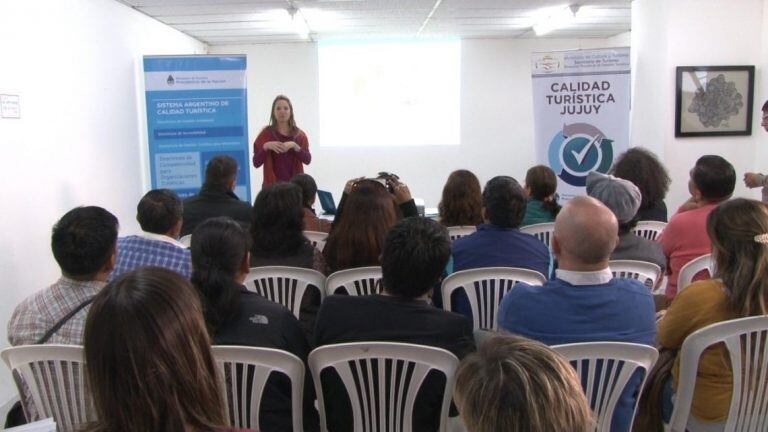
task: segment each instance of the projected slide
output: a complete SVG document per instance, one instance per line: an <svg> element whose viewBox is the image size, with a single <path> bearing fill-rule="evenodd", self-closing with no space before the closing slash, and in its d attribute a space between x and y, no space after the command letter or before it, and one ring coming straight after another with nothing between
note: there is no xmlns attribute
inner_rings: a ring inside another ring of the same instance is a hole
<svg viewBox="0 0 768 432"><path fill-rule="evenodd" d="M318 48L320 93L320 146L371 147L459 145L460 131L460 41L399 42L375 43L321 42Z"/></svg>

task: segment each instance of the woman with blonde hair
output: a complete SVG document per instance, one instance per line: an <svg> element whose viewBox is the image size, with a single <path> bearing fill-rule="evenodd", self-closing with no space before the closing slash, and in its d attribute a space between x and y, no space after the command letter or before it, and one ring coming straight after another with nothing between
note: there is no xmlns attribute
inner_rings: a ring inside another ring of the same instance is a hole
<svg viewBox="0 0 768 432"><path fill-rule="evenodd" d="M287 96L279 95L274 100L272 106L269 125L263 128L257 137L253 145L253 165L256 169L264 165L262 188L265 188L279 181L288 182L295 175L303 172L303 165L308 165L311 161L311 157L307 135L296 125L292 103Z"/></svg>
<svg viewBox="0 0 768 432"><path fill-rule="evenodd" d="M458 367L454 399L468 432L583 432L592 431L594 427L592 414L575 371L565 359L544 344L521 337L504 334L500 334L489 339L480 346L477 352L466 357Z"/></svg>
<svg viewBox="0 0 768 432"><path fill-rule="evenodd" d="M84 430L94 432L177 431L192 432L219 432L228 431L224 402L216 377L216 366L210 349L211 345L196 292L188 281L172 271L155 267L145 267L122 275L102 289L95 297L88 315L84 336L85 357L88 383L93 396L97 420Z"/></svg>
<svg viewBox="0 0 768 432"><path fill-rule="evenodd" d="M470 171L461 169L452 172L449 176L442 192L442 197L438 207L440 219L440 223L445 226L475 226L483 223L482 210L482 196L481 187L478 178Z"/></svg>
<svg viewBox="0 0 768 432"><path fill-rule="evenodd" d="M679 349L686 337L695 331L711 324L738 318L768 314L768 210L764 204L758 201L740 198L724 202L711 211L707 219L707 232L712 244L712 252L715 265L713 279L694 282L676 296L659 325L657 338L660 345L668 349ZM732 391L732 373L725 348L720 344L706 349L700 359L691 411L690 426L702 424L709 428L722 427L728 415ZM663 402L664 417L671 415L672 390L679 377L679 355L672 369L674 384L668 383Z"/></svg>

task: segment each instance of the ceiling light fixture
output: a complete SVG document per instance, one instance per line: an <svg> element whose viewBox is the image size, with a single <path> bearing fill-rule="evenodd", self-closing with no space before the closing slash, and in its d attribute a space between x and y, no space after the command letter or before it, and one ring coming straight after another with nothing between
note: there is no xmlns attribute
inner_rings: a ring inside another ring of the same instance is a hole
<svg viewBox="0 0 768 432"><path fill-rule="evenodd" d="M302 39L308 39L310 31L308 24L300 9L299 9L292 6L287 9L287 11L291 18L291 26L295 32L299 34Z"/></svg>
<svg viewBox="0 0 768 432"><path fill-rule="evenodd" d="M537 36L543 36L553 31L573 24L577 18L583 17L583 9L578 5L569 5L569 6L558 8L550 13L544 15L533 25L533 29Z"/></svg>

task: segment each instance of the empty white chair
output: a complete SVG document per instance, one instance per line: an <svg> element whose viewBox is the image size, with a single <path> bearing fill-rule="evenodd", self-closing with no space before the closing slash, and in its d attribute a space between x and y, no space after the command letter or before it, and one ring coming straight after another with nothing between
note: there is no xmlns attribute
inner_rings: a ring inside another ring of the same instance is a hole
<svg viewBox="0 0 768 432"><path fill-rule="evenodd" d="M303 231L303 234L311 243L314 246L320 251L322 251L327 241L328 233L323 232L311 231Z"/></svg>
<svg viewBox="0 0 768 432"><path fill-rule="evenodd" d="M381 293L381 283L382 271L380 266L370 266L337 271L328 276L325 283L326 289L326 295L332 295L342 293L349 295L367 295Z"/></svg>
<svg viewBox="0 0 768 432"><path fill-rule="evenodd" d="M35 421L52 417L56 423L59 431L65 432L78 430L88 422L95 420L95 412L91 395L86 383L84 356L83 346L46 344L14 347L7 348L0 352L0 356L12 372L19 375L31 395L38 417L28 420Z"/></svg>
<svg viewBox="0 0 768 432"><path fill-rule="evenodd" d="M702 271L707 270L710 276L714 274L714 267L711 254L707 254L692 260L682 267L679 273L678 279L677 290L678 294L684 290L687 286L691 284L695 276Z"/></svg>
<svg viewBox="0 0 768 432"><path fill-rule="evenodd" d="M689 416L698 369L699 359L706 348L722 342L726 347L732 367L733 389L729 412L724 429L725 432L763 432L768 430L768 316L760 316L737 319L713 324L695 331L686 338L679 353L680 360L679 378L670 423L671 432L685 432Z"/></svg>
<svg viewBox="0 0 768 432"><path fill-rule="evenodd" d="M553 221L552 223L543 223L530 225L519 228L522 232L533 235L538 239L544 243L548 248L551 248L551 243L554 230L554 225Z"/></svg>
<svg viewBox="0 0 768 432"><path fill-rule="evenodd" d="M609 267L614 277L619 278L628 278L638 280L646 285L650 290L655 287L661 276L661 269L658 265L649 262L633 260L610 260Z"/></svg>
<svg viewBox="0 0 768 432"><path fill-rule="evenodd" d="M191 241L192 235L190 234L180 237L178 241L188 248L191 246Z"/></svg>
<svg viewBox="0 0 768 432"><path fill-rule="evenodd" d="M620 397L630 379L638 368L643 368L643 375L638 394L641 392L649 372L658 358L658 351L654 348L649 346L631 343L609 342L590 342L552 346L554 350L570 361L582 383L588 402L597 419L596 432L610 432L615 408ZM633 418L637 407L637 399L633 411Z"/></svg>
<svg viewBox="0 0 768 432"><path fill-rule="evenodd" d="M457 239L471 234L477 231L475 226L452 226L447 228L451 242Z"/></svg>
<svg viewBox="0 0 768 432"><path fill-rule="evenodd" d="M457 357L445 350L421 345L381 342L362 342L321 346L310 353L308 361L314 382L319 403L321 431L327 432L326 405L322 389L321 372L327 368L335 368L350 398L352 410L353 430L360 431L412 432L412 417L416 395L428 373L433 369L444 373L446 380L440 414L440 432L446 432L447 418L455 381L455 372L459 362Z"/></svg>
<svg viewBox="0 0 768 432"><path fill-rule="evenodd" d="M639 221L635 227L631 230L634 234L649 240L655 240L662 231L666 227L667 223L658 221L653 221L648 220L644 221Z"/></svg>
<svg viewBox="0 0 768 432"><path fill-rule="evenodd" d="M268 378L272 372L278 372L287 376L291 384L291 404L293 432L303 432L303 390L305 369L302 361L291 353L275 349L238 346L212 346L212 352L218 367L218 378L226 403L230 425L236 428L251 429L259 429L259 414L262 397Z"/></svg>
<svg viewBox="0 0 768 432"><path fill-rule="evenodd" d="M286 306L298 318L303 297L308 289L316 289L319 293L320 299L324 298L325 282L325 276L321 273L311 269L281 266L252 267L245 280L244 284L248 290L253 291L272 301Z"/></svg>
<svg viewBox="0 0 768 432"><path fill-rule="evenodd" d="M497 330L498 307L504 295L518 282L524 282L531 285L542 285L546 280L545 276L535 271L526 269L506 267L490 267L466 270L453 273L443 280L441 291L445 310L453 310L451 303L451 296L454 291L461 289L466 293L473 316L473 329Z"/></svg>

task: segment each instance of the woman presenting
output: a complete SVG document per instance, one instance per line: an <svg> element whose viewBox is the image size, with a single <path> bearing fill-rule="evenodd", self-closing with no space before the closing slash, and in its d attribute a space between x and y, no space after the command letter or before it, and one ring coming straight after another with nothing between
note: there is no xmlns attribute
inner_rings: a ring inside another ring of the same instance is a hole
<svg viewBox="0 0 768 432"><path fill-rule="evenodd" d="M296 126L294 118L292 105L289 99L283 95L278 95L272 105L270 124L262 129L254 143L253 165L256 169L264 165L262 189L267 187L278 181L288 181L295 175L303 172L303 164L309 164L311 160L307 136L303 131Z"/></svg>

